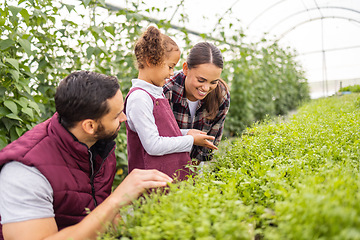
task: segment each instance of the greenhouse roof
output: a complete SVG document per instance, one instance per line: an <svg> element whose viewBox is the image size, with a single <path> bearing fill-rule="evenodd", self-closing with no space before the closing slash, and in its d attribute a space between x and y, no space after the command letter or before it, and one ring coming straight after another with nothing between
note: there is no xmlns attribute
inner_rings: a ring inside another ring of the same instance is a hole
<svg viewBox="0 0 360 240"><path fill-rule="evenodd" d="M155 19L167 19L176 27L183 27L195 33L202 33L210 35L220 25L232 24L243 31L249 41L259 41L263 38L271 39L284 46L288 46L296 50L299 55L298 58L304 69L311 87L319 89L317 94L330 95L338 89L341 81L344 85L355 84L360 84L360 1L356 0L259 0L248 1L234 0L219 1L215 0L173 0L155 1L145 0L141 1L129 0L122 3L112 0L107 0L106 3L121 8L132 9L134 3L143 7L143 14ZM166 9L161 16L151 16L144 10L151 7ZM223 19L219 25L219 18ZM187 20L183 21L185 15Z"/></svg>

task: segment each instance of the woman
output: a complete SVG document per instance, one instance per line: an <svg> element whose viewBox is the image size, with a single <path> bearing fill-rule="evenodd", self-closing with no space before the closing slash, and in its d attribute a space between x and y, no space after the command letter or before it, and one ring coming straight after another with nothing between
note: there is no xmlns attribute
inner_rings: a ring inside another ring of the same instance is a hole
<svg viewBox="0 0 360 240"><path fill-rule="evenodd" d="M197 129L207 133L207 135L215 136L214 145L218 145L221 139L225 120L230 104L230 94L227 85L220 77L223 67L223 59L220 50L213 44L206 42L200 42L191 49L186 61L183 64L183 70L175 74L163 87L164 94L168 100L181 131L187 131L190 129ZM190 157L199 161L210 161L212 158L211 149L198 146L193 146Z"/></svg>

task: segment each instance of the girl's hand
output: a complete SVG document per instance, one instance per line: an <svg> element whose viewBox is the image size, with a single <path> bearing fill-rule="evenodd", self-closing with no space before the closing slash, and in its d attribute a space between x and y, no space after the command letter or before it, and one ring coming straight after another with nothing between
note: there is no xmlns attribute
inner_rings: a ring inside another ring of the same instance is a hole
<svg viewBox="0 0 360 240"><path fill-rule="evenodd" d="M193 136L194 140L194 145L196 145L209 148L210 149L218 150L218 148L214 145L212 141L214 141L215 137L207 135L206 132L201 131L196 129L190 129L187 134Z"/></svg>
<svg viewBox="0 0 360 240"><path fill-rule="evenodd" d="M200 131L202 130L194 129L190 129L187 134L188 135L192 135L192 136L196 134L202 134L206 135L206 132Z"/></svg>

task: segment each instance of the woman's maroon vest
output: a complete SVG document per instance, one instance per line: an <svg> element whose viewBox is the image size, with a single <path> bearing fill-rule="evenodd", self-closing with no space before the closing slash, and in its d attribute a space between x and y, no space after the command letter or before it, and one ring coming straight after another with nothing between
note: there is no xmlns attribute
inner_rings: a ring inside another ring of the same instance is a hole
<svg viewBox="0 0 360 240"><path fill-rule="evenodd" d="M18 161L26 165L35 167L45 176L52 186L54 197L53 203L55 215L55 219L59 229L73 225L81 221L87 214L87 209L93 210L95 207L95 202L92 193L93 192L98 205L111 193L111 189L116 169L116 160L114 152L115 146L114 142L106 145L105 152L97 155L95 161L94 179L93 180L94 191L92 191L91 181L92 169L91 171L89 151L87 146L75 140L73 136L59 123L58 115L56 112L53 117L42 123L36 126L17 140L13 142L0 151L0 168L6 163L10 161Z"/></svg>
<svg viewBox="0 0 360 240"><path fill-rule="evenodd" d="M128 167L129 174L134 168L145 169L156 169L167 174L171 177L175 177L179 180L184 180L189 173L189 169L185 166L192 163L188 152L174 153L161 156L153 156L148 154L143 147L139 138L138 134L130 129L126 122L127 132ZM167 99L157 99L143 89L139 88L132 88L125 99L125 114L126 112L126 104L128 96L135 90L142 90L149 94L152 99L154 108L153 109L153 115L155 119L155 123L158 129L160 136L167 137L171 137L182 136L181 132L178 126Z"/></svg>

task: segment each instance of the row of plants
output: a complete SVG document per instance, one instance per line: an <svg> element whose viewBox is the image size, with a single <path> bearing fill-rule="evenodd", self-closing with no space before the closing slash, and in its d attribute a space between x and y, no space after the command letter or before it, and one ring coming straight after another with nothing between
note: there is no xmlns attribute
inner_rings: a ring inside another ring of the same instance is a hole
<svg viewBox="0 0 360 240"><path fill-rule="evenodd" d="M310 99L309 94L309 89L305 74L295 60L295 54L289 49L285 50L276 44L271 44L259 48L251 45L244 48L233 49L231 61L225 62L226 67L224 73L226 79L230 79L231 91L231 105L228 118L226 119L225 132L225 136L235 136L254 122L264 119L268 116L284 115L293 110Z"/></svg>
<svg viewBox="0 0 360 240"><path fill-rule="evenodd" d="M339 92L348 92L359 93L360 91L360 85L351 85L349 86L343 87L339 89Z"/></svg>
<svg viewBox="0 0 360 240"><path fill-rule="evenodd" d="M161 16L166 12L182 6L182 0L178 5L167 8L149 8L142 2L125 1L127 9L114 11L109 9L103 0L84 0L76 2L43 0L1 0L0 11L0 149L16 139L36 124L50 117L55 111L53 96L59 81L72 72L78 70L89 70L116 76L120 82L124 96L131 86L131 79L137 76L132 49L136 40L149 24L154 24L148 16ZM200 41L211 41L219 47L224 55L225 65L222 77L229 83L231 95L231 107L226 123L225 136L236 136L254 121L263 119L267 115L284 114L309 98L307 83L302 70L295 60L295 53L289 49L284 49L268 40L250 44L245 43L246 36L236 24L222 25L223 19L219 17L219 23L211 35L201 34L197 36L189 33L186 29L176 30L171 27L171 19L160 19L156 24L163 32L172 36L179 46L185 46L179 65L184 61L191 46ZM117 153L119 176L127 172L126 135L123 128L117 140ZM181 14L182 22L186 23L186 14ZM122 179L117 177L116 184Z"/></svg>
<svg viewBox="0 0 360 240"><path fill-rule="evenodd" d="M204 168L202 173L183 182L170 185L168 193L154 192L135 201L132 205L119 210L123 220L98 239L255 239L360 239L360 181L359 177L360 163L360 131L358 125L360 118L360 94L351 94L338 97L333 97L315 100L301 107L298 112L285 121L285 118L268 119L249 128L239 137L227 142L223 142L214 162Z"/></svg>

